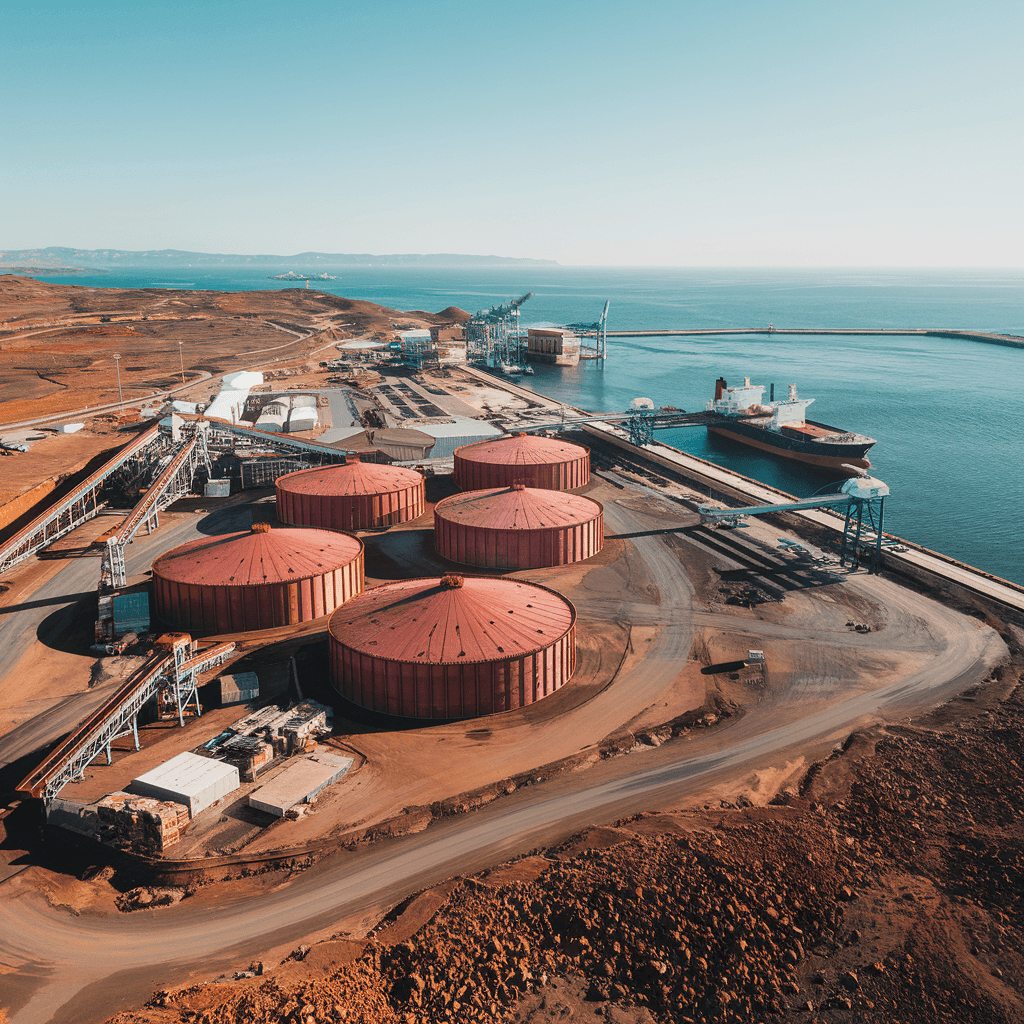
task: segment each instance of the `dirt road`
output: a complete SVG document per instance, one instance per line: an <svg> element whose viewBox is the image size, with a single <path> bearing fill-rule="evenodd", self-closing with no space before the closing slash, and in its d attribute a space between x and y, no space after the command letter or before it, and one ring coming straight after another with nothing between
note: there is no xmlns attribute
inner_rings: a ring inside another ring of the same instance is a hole
<svg viewBox="0 0 1024 1024"><path fill-rule="evenodd" d="M608 692L611 710L598 697L573 712L580 722L565 730L577 746L624 720L606 713L646 707L672 682L689 655L692 631L728 627L734 644L745 645L747 637L771 640L797 668L780 672L776 692L723 726L560 776L542 786L529 786L470 815L437 821L421 834L330 857L300 876L262 894L203 896L163 910L111 916L50 906L31 883L15 877L0 890L0 963L10 970L0 980L12 1023L100 1021L121 1007L138 1003L159 987L246 967L251 959L374 908L386 906L443 878L484 868L595 823L608 822L637 811L675 806L719 784L823 752L859 724L908 715L931 706L981 678L1006 654L1004 644L990 628L887 580L863 575L846 576L838 594L827 585L789 592L785 602L757 610L698 607L671 529L650 529L657 521L625 504L606 503L608 529L626 535L622 584L614 593L604 583L579 599L591 616L632 616L634 632L643 638L643 652ZM163 529L146 541L161 548L180 541L197 527L186 521ZM854 634L846 627L850 607L858 604L874 618L871 634ZM718 564L739 566L744 545L756 542L753 529ZM132 558L151 558L154 552L139 546ZM866 669L860 677L849 669L850 663Z"/></svg>
<svg viewBox="0 0 1024 1024"><path fill-rule="evenodd" d="M824 737L828 741L868 718L902 713L950 693L962 678L986 671L999 649L981 628L963 639L950 637L941 672L934 665L878 691L861 693L785 725L764 729L765 722L752 715L702 744L707 748L693 755L685 742L674 741L649 754L639 755L521 792L469 816L443 821L418 835L327 860L299 878L258 899L246 898L199 910L184 903L168 909L115 918L77 916L47 905L39 896L12 883L0 908L0 961L35 979L30 997L10 1018L12 1024L99 1020L148 996L155 986L197 975L209 977L229 968L242 968L265 949L294 941L369 906L382 906L452 875L478 870L595 822L607 822L639 810L670 806L722 779L783 759L799 746Z"/></svg>

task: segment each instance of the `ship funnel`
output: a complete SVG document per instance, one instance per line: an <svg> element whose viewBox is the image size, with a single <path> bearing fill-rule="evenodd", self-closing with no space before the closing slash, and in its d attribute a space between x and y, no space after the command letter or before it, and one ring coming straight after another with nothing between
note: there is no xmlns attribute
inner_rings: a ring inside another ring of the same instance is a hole
<svg viewBox="0 0 1024 1024"><path fill-rule="evenodd" d="M724 377L719 377L716 382L715 401L720 400L723 396L724 389L728 387L727 382Z"/></svg>

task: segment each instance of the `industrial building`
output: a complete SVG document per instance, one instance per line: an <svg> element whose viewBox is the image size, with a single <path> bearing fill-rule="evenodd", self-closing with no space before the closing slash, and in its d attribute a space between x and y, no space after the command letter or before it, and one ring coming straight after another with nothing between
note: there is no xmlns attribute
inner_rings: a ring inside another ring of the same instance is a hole
<svg viewBox="0 0 1024 1024"><path fill-rule="evenodd" d="M159 800L173 802L187 807L192 817L218 800L240 788L240 780L237 768L222 762L186 751L179 754L157 767L133 780L131 787L133 792Z"/></svg>
<svg viewBox="0 0 1024 1024"><path fill-rule="evenodd" d="M527 357L530 361L565 366L577 366L580 359L580 343L574 331L566 328L529 328L528 333Z"/></svg>
<svg viewBox="0 0 1024 1024"><path fill-rule="evenodd" d="M319 467L288 474L279 478L276 483L277 515L282 523L333 530L359 530L383 528L417 519L425 510L424 480L421 474L409 469L361 462L358 456L350 456L343 465Z"/></svg>
<svg viewBox="0 0 1024 1024"><path fill-rule="evenodd" d="M295 624L325 616L364 589L363 543L350 535L324 530L271 529L268 524L255 524L251 531L199 539L174 549L153 562L153 585L156 613L165 623L194 634L217 634L248 631Z"/></svg>
<svg viewBox="0 0 1024 1024"><path fill-rule="evenodd" d="M372 588L336 612L328 622L331 683L341 696L361 707L392 715L430 719L465 718L523 708L549 695L568 682L576 666L575 607L557 592L535 584L505 578L448 576L399 581Z"/></svg>
<svg viewBox="0 0 1024 1024"><path fill-rule="evenodd" d="M458 448L454 453L454 479L457 486L463 491L510 487L514 483L521 483L529 487L556 490L571 490L587 485L590 475L590 453L586 447L561 439L516 433L491 442L486 441Z"/></svg>
<svg viewBox="0 0 1024 1024"><path fill-rule="evenodd" d="M434 508L434 541L437 552L445 558L460 563L498 569L520 569L556 566L584 560L598 553L603 547L603 507L599 503L583 496L514 484L507 488L465 492L443 499Z"/></svg>

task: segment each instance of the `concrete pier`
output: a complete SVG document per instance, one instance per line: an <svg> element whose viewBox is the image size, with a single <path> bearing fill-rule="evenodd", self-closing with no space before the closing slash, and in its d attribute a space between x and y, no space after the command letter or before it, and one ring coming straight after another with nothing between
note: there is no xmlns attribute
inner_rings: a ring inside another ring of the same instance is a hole
<svg viewBox="0 0 1024 1024"><path fill-rule="evenodd" d="M744 328L660 330L608 331L608 337L667 337L766 334L791 335L808 335L915 336L922 336L969 340L1009 347L1024 348L1024 336L1020 336L952 329L878 329L856 328L801 328L751 327Z"/></svg>

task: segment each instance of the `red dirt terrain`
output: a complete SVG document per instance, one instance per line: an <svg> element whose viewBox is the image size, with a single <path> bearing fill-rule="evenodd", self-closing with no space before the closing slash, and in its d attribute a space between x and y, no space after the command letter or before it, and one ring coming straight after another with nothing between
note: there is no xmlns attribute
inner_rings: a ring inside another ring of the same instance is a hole
<svg viewBox="0 0 1024 1024"><path fill-rule="evenodd" d="M254 976L158 993L146 1008L112 1017L111 1024L150 1024L185 1021L211 1024L480 1021L749 1022L1016 1022L1024 1019L1024 875L1024 832L1018 811L1024 801L1024 694L1020 643L1015 642L1015 661L915 726L878 727L852 736L843 749L810 769L798 790L784 791L768 808L718 806L639 816L614 827L593 828L567 842L473 878L456 879L400 905L363 940L347 935L295 951L279 965L253 964Z"/></svg>
<svg viewBox="0 0 1024 1024"><path fill-rule="evenodd" d="M291 354L303 356L336 338L453 321L451 317L421 312L406 313L309 289L227 292L156 289L105 289L46 283L5 273L0 276L0 400L5 424L118 401L114 352L119 353L123 395L128 404L157 390L181 385L182 365L186 382L235 370L263 358Z"/></svg>

